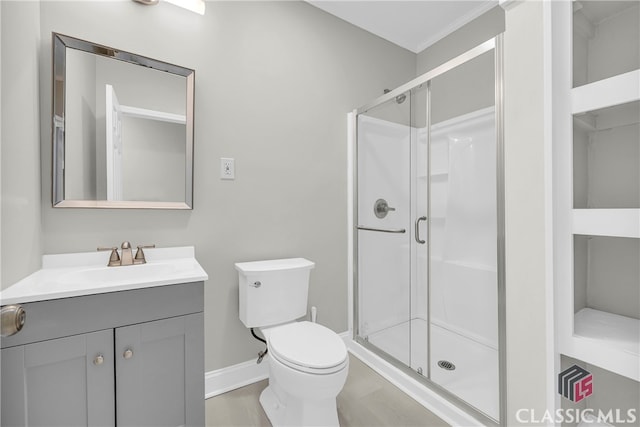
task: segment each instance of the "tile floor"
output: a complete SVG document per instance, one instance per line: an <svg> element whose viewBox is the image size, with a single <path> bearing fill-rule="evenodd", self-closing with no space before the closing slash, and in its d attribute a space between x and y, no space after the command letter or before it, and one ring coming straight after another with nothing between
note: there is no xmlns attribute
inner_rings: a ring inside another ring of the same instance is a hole
<svg viewBox="0 0 640 427"><path fill-rule="evenodd" d="M349 373L345 386L337 398L339 419L342 427L354 426L363 427L392 426L397 427L430 426L448 426L444 421L410 398L358 359L351 355ZM267 380L253 384L206 400L206 418L207 426L228 427L271 426L258 401L260 393L267 385Z"/></svg>

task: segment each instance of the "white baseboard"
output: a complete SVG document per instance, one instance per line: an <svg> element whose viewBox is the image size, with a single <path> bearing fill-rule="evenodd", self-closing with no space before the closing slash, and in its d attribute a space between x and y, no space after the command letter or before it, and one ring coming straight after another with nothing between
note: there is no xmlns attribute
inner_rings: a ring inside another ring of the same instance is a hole
<svg viewBox="0 0 640 427"><path fill-rule="evenodd" d="M263 363L257 364L255 359L248 361L205 373L205 399L207 399L232 390L263 380L268 378L268 363L263 359Z"/></svg>
<svg viewBox="0 0 640 427"><path fill-rule="evenodd" d="M261 364L257 364L255 359L227 367L205 373L205 400L218 395L268 378L268 354ZM351 340L351 336L348 331L338 335L345 341L347 345Z"/></svg>

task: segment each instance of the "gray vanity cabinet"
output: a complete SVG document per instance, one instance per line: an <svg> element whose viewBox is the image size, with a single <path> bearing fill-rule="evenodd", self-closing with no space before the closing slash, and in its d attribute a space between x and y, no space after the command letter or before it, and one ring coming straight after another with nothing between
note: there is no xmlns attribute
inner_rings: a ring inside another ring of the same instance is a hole
<svg viewBox="0 0 640 427"><path fill-rule="evenodd" d="M2 426L114 426L114 397L113 330L101 331L18 346L1 350L2 378Z"/></svg>
<svg viewBox="0 0 640 427"><path fill-rule="evenodd" d="M117 423L118 427L204 425L200 409L205 394L201 386L204 373L188 368L196 364L202 364L202 334L203 314L196 314L119 328L115 330Z"/></svg>
<svg viewBox="0 0 640 427"><path fill-rule="evenodd" d="M203 282L189 283L23 304L27 317L24 328L18 334L1 340L1 426L155 426L204 426L204 363Z"/></svg>

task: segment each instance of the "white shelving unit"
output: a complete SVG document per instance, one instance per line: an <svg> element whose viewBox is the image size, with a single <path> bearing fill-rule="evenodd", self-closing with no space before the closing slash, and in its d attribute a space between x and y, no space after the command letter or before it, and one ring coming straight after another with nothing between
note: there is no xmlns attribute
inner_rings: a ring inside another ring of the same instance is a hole
<svg viewBox="0 0 640 427"><path fill-rule="evenodd" d="M553 71L559 84L553 90L564 98L554 103L554 151L556 297L556 328L560 353L636 381L640 381L640 275L638 268L640 253L640 77L638 2L573 1L558 6L556 18L562 27L562 20L568 29L554 33L554 43L558 43Z"/></svg>
<svg viewBox="0 0 640 427"><path fill-rule="evenodd" d="M617 351L626 352L632 355L637 355L637 347L638 337L640 333L640 324L634 319L588 308L584 308L578 312L575 316L574 332L579 336L597 341L605 341L613 347ZM636 371L639 367L635 365Z"/></svg>
<svg viewBox="0 0 640 427"><path fill-rule="evenodd" d="M634 70L589 84L574 88L571 93L572 103L572 114L577 114L608 107L625 104L640 99L640 70Z"/></svg>
<svg viewBox="0 0 640 427"><path fill-rule="evenodd" d="M574 209L572 217L573 228L571 232L575 235L604 236L640 238L640 209Z"/></svg>

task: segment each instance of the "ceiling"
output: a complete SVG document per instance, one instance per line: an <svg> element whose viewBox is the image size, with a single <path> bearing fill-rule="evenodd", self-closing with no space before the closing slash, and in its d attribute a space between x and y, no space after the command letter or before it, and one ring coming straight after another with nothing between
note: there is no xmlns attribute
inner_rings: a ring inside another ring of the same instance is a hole
<svg viewBox="0 0 640 427"><path fill-rule="evenodd" d="M411 1L399 0L352 0L348 1L322 0L307 0L308 3L391 42L416 53L420 52L448 34L454 31L498 4L498 0L415 0Z"/></svg>

